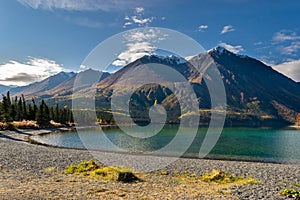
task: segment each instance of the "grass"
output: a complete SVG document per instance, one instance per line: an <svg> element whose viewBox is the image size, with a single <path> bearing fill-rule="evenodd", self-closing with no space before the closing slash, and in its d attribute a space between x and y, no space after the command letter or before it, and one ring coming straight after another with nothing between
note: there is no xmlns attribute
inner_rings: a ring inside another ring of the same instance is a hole
<svg viewBox="0 0 300 200"><path fill-rule="evenodd" d="M288 188L281 190L280 193L282 196L287 196L285 197L291 198L300 199L300 191L292 188ZM300 184L293 182L285 181L282 183L290 184L288 185L294 186L300 188Z"/></svg>
<svg viewBox="0 0 300 200"><path fill-rule="evenodd" d="M38 123L37 125L36 121L28 120L25 120L21 121L15 121L11 123L13 124L15 128L20 129L35 129L39 128Z"/></svg>
<svg viewBox="0 0 300 200"><path fill-rule="evenodd" d="M247 178L236 176L231 175L221 170L215 169L208 173L203 174L200 179L205 182L209 182L207 183L213 182L221 184L233 183L237 183L245 185L246 184L260 184L260 182L255 179L251 177L245 177Z"/></svg>
<svg viewBox="0 0 300 200"><path fill-rule="evenodd" d="M13 123L8 123L0 122L0 129L1 131L8 130L15 130L16 128Z"/></svg>
<svg viewBox="0 0 300 200"><path fill-rule="evenodd" d="M293 186L300 187L300 184L296 183L291 183Z"/></svg>
<svg viewBox="0 0 300 200"><path fill-rule="evenodd" d="M286 188L288 189L284 189L280 191L280 194L287 197L292 198L294 198L299 199L300 197L300 191L290 188Z"/></svg>
<svg viewBox="0 0 300 200"><path fill-rule="evenodd" d="M28 172L28 180L24 181L19 181L15 179L11 179L6 177L20 176L20 172L27 174L27 172L20 171L13 169L7 169L4 173L0 173L0 196L4 193L4 198L11 199L24 199L24 197L32 197L32 195L41 196L45 198L66 199L239 199L232 194L231 188L238 186L245 187L245 190L250 189L241 182L226 183L206 182L201 180L203 175L194 174L187 172L165 171L160 171L148 173L137 173L138 177L143 180L128 184L121 181L125 179L121 175L119 181L116 171L121 172L133 171L125 167L116 167L99 165L95 161L91 160L70 165L65 169L66 173L58 173L59 169L52 167L45 168L44 172L52 172L41 176L33 176Z"/></svg>
<svg viewBox="0 0 300 200"><path fill-rule="evenodd" d="M202 194L204 199L210 197L215 197L219 195L223 195L227 198L235 198L231 194L231 187L239 185L260 184L260 182L253 178L249 177L237 177L223 171L215 169L208 173L205 173L199 176L195 174L192 174L185 172L178 173L176 172L168 174L168 176L164 175L166 173L157 173L157 175L163 177L167 177L168 182L173 189L177 191L181 191L189 194L190 198L199 198L199 194Z"/></svg>
<svg viewBox="0 0 300 200"><path fill-rule="evenodd" d="M127 183L134 182L140 180L134 173L132 169L125 167L120 166L116 167L110 166L105 166L97 164L94 160L89 160L91 161L84 161L76 165L70 164L65 170L66 173L71 174L75 174L93 177L100 177L106 180L113 181L117 181Z"/></svg>
<svg viewBox="0 0 300 200"><path fill-rule="evenodd" d="M221 195L228 198L235 198L231 193L231 187L239 185L256 184L261 183L254 178L248 177L245 178L231 175L230 174L220 170L216 170L200 175L192 174L185 172L178 173L178 172L159 171L152 173L138 173L138 177L131 168L120 166L106 166L97 164L93 159L89 161L83 161L76 165L72 164L65 169L65 173L78 175L80 176L74 183L78 182L79 184L83 180L99 181L99 184L105 182L105 184L118 184L117 188L104 187L100 185L88 191L90 195L100 195L120 197L124 195L127 197L134 196L143 191L146 193L140 196L140 198L155 194L160 195L164 194L164 198L168 196L174 198L180 197L180 195L184 194L193 199L201 197L217 197ZM136 182L127 189L126 185L122 185L122 183L130 183L132 182ZM73 184L73 181L68 180L68 184Z"/></svg>
<svg viewBox="0 0 300 200"><path fill-rule="evenodd" d="M36 121L32 120L24 120L22 121L14 121L9 123L1 122L0 123L0 130L7 130L24 129L37 129L41 128L37 123ZM49 127L60 128L65 126L60 123L55 122L52 120L51 119ZM69 123L68 126L70 126L75 125Z"/></svg>

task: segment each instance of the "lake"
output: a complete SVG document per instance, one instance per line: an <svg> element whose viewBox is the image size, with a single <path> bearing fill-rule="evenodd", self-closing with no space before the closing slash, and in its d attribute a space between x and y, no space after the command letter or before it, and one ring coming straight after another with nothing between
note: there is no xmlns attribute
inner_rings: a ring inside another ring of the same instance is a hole
<svg viewBox="0 0 300 200"><path fill-rule="evenodd" d="M206 157L212 159L242 160L247 161L260 161L267 162L290 163L300 163L300 131L295 129L250 128L224 128L220 137L217 143L212 150ZM177 133L178 127L174 126L166 126L157 134L148 138L133 137L126 134L117 127L102 127L102 132L100 128L80 129L79 134L76 131L72 132L57 132L49 134L34 136L31 138L41 143L62 147L86 149L85 148L104 151L112 151L107 143L99 141L99 135L104 135L116 146L121 150L130 153L136 153L141 154L158 150L170 143ZM207 130L207 128L199 128L198 132L192 143L188 149L183 155L183 157L191 157L198 158L199 151ZM179 148L175 146L163 155L171 155ZM180 139L184 140L191 137L187 127L186 134ZM134 131L134 126L131 130Z"/></svg>

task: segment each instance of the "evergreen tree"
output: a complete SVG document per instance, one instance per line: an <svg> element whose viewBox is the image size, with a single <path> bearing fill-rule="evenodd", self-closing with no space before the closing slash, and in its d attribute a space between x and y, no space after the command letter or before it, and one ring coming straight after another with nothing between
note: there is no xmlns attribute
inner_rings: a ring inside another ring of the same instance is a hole
<svg viewBox="0 0 300 200"><path fill-rule="evenodd" d="M37 111L38 109L36 104L34 100L35 99L32 99L33 105L33 114L32 115L33 119L36 119L37 115Z"/></svg>
<svg viewBox="0 0 300 200"><path fill-rule="evenodd" d="M6 97L9 97L9 91L7 95L8 96L4 96L3 94L2 104L1 108L2 108L1 118L3 122L12 122L13 120L11 116L10 115L10 111L11 103L10 105L11 101Z"/></svg>
<svg viewBox="0 0 300 200"><path fill-rule="evenodd" d="M3 108L2 103L4 101L0 102L0 121L3 122L3 117L2 119L3 113L3 111L2 106ZM2 96L3 96L3 95L2 94Z"/></svg>
<svg viewBox="0 0 300 200"><path fill-rule="evenodd" d="M50 125L50 115L48 106L45 103L43 99L40 105L38 111L37 109L36 118L37 124L43 127L46 127Z"/></svg>
<svg viewBox="0 0 300 200"><path fill-rule="evenodd" d="M8 90L7 94L7 98L8 104L10 107L11 103L10 92Z"/></svg>
<svg viewBox="0 0 300 200"><path fill-rule="evenodd" d="M35 120L35 116L33 112L33 109L30 103L27 107L28 107L28 114L27 119L30 120Z"/></svg>
<svg viewBox="0 0 300 200"><path fill-rule="evenodd" d="M16 110L15 104L12 104L10 110L10 116L12 119L13 120L17 121L16 116L17 113Z"/></svg>
<svg viewBox="0 0 300 200"><path fill-rule="evenodd" d="M23 112L22 110L23 116L24 117L22 118L27 119L27 115L26 102L23 94L21 95L23 107L22 105L23 108Z"/></svg>
<svg viewBox="0 0 300 200"><path fill-rule="evenodd" d="M55 116L54 108L52 106L50 109L50 119L54 121L56 120L54 120Z"/></svg>
<svg viewBox="0 0 300 200"><path fill-rule="evenodd" d="M60 119L60 112L58 104L56 104L56 106L53 120L56 122L59 122L60 121L59 117Z"/></svg>
<svg viewBox="0 0 300 200"><path fill-rule="evenodd" d="M50 120L54 120L55 122L59 122L62 124L68 124L68 122L73 122L73 114L70 109L66 106L60 109L57 103L55 107L49 108L43 99L38 107L33 98L32 100L32 104L26 104L24 96L19 97L10 98L10 93L8 92L6 96L2 95L3 97L0 103L0 121L8 123L13 121L32 120L36 120L38 125L42 127L46 127L50 125Z"/></svg>
<svg viewBox="0 0 300 200"><path fill-rule="evenodd" d="M16 120L18 121L22 121L24 119L23 112L23 105L21 97L20 97L17 104L17 116Z"/></svg>

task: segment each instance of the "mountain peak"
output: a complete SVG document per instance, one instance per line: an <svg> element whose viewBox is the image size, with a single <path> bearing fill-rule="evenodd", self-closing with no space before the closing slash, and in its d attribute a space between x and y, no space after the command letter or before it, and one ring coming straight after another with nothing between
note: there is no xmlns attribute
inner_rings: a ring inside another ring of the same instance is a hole
<svg viewBox="0 0 300 200"><path fill-rule="evenodd" d="M228 54L234 54L234 53L228 50L224 47L220 46L216 46L218 47L215 47L208 51L208 53L214 53L219 55Z"/></svg>
<svg viewBox="0 0 300 200"><path fill-rule="evenodd" d="M183 58L182 58L179 56L173 54L165 55L156 54L152 54L150 55L146 55L141 58L142 61L146 61L146 62L150 60L154 60L171 64L181 65L180 64L186 63L186 60Z"/></svg>
<svg viewBox="0 0 300 200"><path fill-rule="evenodd" d="M218 56L218 57L223 55L227 55L232 56L232 55L242 58L250 58L247 55L239 54L233 52L229 50L224 47L220 46L216 46L218 47L215 47L208 51L208 54L216 56Z"/></svg>
<svg viewBox="0 0 300 200"><path fill-rule="evenodd" d="M62 71L57 74L56 75L64 77L69 78L73 77L75 74L74 72L68 72Z"/></svg>

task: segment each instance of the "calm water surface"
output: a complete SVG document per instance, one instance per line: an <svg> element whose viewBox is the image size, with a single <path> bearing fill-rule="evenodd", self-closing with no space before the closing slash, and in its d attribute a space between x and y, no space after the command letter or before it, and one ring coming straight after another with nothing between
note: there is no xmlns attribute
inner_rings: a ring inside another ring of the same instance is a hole
<svg viewBox="0 0 300 200"><path fill-rule="evenodd" d="M225 128L222 133L216 145L207 157L215 159L224 159L245 160L286 163L300 163L300 131L292 129L251 128ZM129 136L116 127L106 127L102 128L103 132L99 132L98 128L80 130L80 135L76 132L60 132L37 136L32 137L39 142L62 147L77 148L86 148L85 144L89 143L89 148L105 151L110 150L106 144L99 141L99 134L103 134L115 145L131 153L141 153L152 152L161 148L170 143L176 134L178 129L176 126L168 126L154 136L147 138L139 138ZM200 148L207 130L204 128L200 128L192 144L184 155L186 157L193 157L197 158L199 153ZM182 139L183 140L192 137L187 127L186 134ZM175 147L165 154L172 155L172 152L176 152L177 148ZM134 131L134 126L131 130Z"/></svg>

